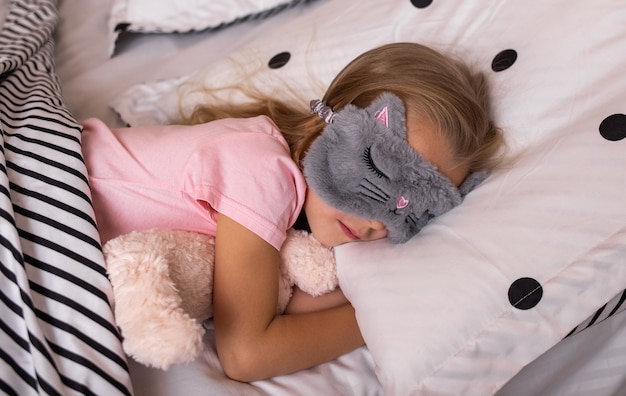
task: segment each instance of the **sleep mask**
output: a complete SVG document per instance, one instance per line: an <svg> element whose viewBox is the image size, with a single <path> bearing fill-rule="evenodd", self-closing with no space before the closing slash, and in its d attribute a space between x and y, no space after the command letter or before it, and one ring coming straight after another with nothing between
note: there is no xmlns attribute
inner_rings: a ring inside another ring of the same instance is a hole
<svg viewBox="0 0 626 396"><path fill-rule="evenodd" d="M469 175L459 189L432 164L428 162L409 145L406 136L406 111L402 100L394 94L384 93L369 106L363 109L351 104L336 112L319 100L311 101L311 110L328 123L321 134L312 144L303 161L304 174L308 184L324 202L337 209L365 219L381 221L387 228L389 241L393 243L404 243L421 230L429 220L446 212L461 203L463 197L488 176L488 172L479 172Z"/></svg>

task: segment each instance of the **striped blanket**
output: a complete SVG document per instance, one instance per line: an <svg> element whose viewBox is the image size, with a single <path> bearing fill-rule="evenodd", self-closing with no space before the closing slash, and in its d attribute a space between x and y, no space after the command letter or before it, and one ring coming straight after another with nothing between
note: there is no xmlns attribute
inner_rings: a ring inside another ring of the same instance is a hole
<svg viewBox="0 0 626 396"><path fill-rule="evenodd" d="M107 279L93 215L85 169L80 150L80 126L64 106L53 60L53 34L57 21L57 2L53 0L12 0L0 35L0 111L2 136L0 154L0 391L12 395L49 394L88 394L111 395L132 393L126 358L121 348L120 337L113 322L110 285Z"/></svg>

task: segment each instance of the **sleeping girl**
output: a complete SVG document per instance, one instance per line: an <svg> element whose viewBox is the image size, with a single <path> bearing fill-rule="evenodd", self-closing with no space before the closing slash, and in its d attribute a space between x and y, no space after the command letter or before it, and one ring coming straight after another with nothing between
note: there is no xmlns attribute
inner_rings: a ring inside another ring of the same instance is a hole
<svg viewBox="0 0 626 396"><path fill-rule="evenodd" d="M213 296L215 335L218 355L228 377L241 381L251 381L292 372L329 361L364 344L352 307L339 290L316 299L296 290L285 315L276 315L279 251L290 226L308 229L322 244L331 247L350 242L388 238L391 243L403 243L415 235L432 219L461 204L463 196L472 190L501 159L504 138L491 120L487 88L483 75L473 73L465 65L416 43L394 43L370 50L349 63L332 82L323 97L304 108L268 97L257 97L247 104L209 104L196 108L192 117L193 125L149 126L113 130L97 119L85 121L82 143L102 243L127 232L158 227L203 232L217 237Z"/></svg>

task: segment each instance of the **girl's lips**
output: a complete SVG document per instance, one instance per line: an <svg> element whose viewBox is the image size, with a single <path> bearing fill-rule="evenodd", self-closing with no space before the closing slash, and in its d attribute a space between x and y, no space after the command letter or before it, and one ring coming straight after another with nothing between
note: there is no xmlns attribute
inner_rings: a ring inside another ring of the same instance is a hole
<svg viewBox="0 0 626 396"><path fill-rule="evenodd" d="M339 222L340 227L346 236L347 236L352 240L360 240L360 237L354 233L351 229L341 222Z"/></svg>

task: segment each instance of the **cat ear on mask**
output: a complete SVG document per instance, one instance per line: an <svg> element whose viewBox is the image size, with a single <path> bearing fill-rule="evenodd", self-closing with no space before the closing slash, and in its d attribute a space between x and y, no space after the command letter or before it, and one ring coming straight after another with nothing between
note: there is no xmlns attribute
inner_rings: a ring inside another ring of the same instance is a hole
<svg viewBox="0 0 626 396"><path fill-rule="evenodd" d="M375 113L375 117L377 121L378 121L386 127L388 128L389 126L389 121L388 106L385 106L380 110Z"/></svg>
<svg viewBox="0 0 626 396"><path fill-rule="evenodd" d="M395 95L391 93L385 92L365 109L368 114L369 114L393 133L405 133L406 115L405 107L403 101Z"/></svg>

